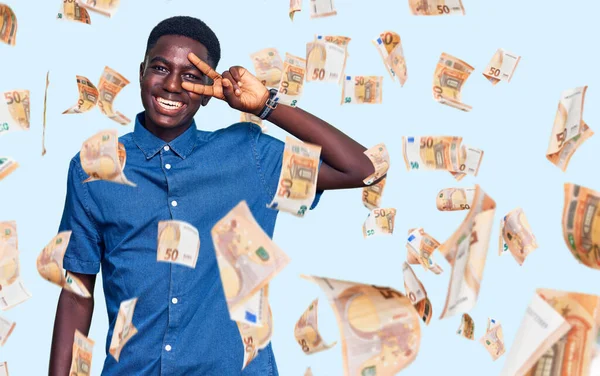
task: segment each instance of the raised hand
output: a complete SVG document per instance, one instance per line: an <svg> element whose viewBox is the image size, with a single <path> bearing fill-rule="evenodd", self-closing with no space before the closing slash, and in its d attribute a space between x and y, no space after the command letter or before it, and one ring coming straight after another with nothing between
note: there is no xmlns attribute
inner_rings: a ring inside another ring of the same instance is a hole
<svg viewBox="0 0 600 376"><path fill-rule="evenodd" d="M208 95L226 101L230 107L240 111L258 115L264 106L269 96L267 88L253 75L247 70L240 66L234 66L225 71L220 75L205 62L198 58L194 53L190 53L187 58L203 73L213 80L213 85L194 84L187 82L182 83L182 88L200 95Z"/></svg>

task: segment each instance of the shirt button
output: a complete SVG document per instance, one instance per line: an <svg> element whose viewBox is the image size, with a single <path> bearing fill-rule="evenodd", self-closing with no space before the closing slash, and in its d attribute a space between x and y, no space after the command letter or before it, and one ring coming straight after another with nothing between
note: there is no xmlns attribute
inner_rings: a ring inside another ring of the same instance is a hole
<svg viewBox="0 0 600 376"><path fill-rule="evenodd" d="M175 200L174 199L171 203L172 206L175 207L178 205L177 201Z"/></svg>
<svg viewBox="0 0 600 376"><path fill-rule="evenodd" d="M173 299L172 297L172 302L173 304L177 304L178 302L178 300L175 296Z"/></svg>
<svg viewBox="0 0 600 376"><path fill-rule="evenodd" d="M165 350L168 352L170 352L172 348L171 346L167 344L165 347Z"/></svg>
<svg viewBox="0 0 600 376"><path fill-rule="evenodd" d="M165 167L168 171L171 167L171 165L170 164L166 164Z"/></svg>
<svg viewBox="0 0 600 376"><path fill-rule="evenodd" d="M165 150L163 151L169 151L170 149L171 148L167 145L166 146L165 145L163 149Z"/></svg>

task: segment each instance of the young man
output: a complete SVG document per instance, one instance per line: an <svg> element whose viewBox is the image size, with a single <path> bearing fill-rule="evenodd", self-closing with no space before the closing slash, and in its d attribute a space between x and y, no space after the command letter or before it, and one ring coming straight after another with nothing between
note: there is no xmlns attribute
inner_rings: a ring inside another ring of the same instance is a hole
<svg viewBox="0 0 600 376"><path fill-rule="evenodd" d="M104 181L82 184L86 177L77 154L70 162L65 207L59 231L72 230L72 236L64 258L64 268L80 278L93 295L96 273L102 268L103 284L109 320L103 375L187 375L278 375L271 345L264 349L242 372L243 346L237 325L230 319L210 233L212 226L242 200L246 201L256 219L271 238L278 211L266 208L276 192L282 164L284 143L261 132L259 127L250 123L239 123L214 132L197 130L193 117L201 106L206 106L212 96L225 101L234 109L261 115L271 94L251 73L237 65L219 75L214 70L221 56L218 38L202 21L189 17L175 17L163 21L154 28L149 36L145 58L140 67L141 98L145 111L137 115L134 131L120 138L127 152L126 177L137 184L136 188ZM278 105L265 118L301 140L322 146L316 197L312 207L316 205L323 190L362 187L364 179L375 171L363 147L332 126L300 109ZM82 298L63 290L58 303L51 350L50 375L68 376L75 329L88 335L95 300ZM156 262L157 222L170 219L183 220L198 228L201 241L199 259L195 268ZM138 296L133 322L138 331L123 348L118 362L108 353L120 302Z"/></svg>

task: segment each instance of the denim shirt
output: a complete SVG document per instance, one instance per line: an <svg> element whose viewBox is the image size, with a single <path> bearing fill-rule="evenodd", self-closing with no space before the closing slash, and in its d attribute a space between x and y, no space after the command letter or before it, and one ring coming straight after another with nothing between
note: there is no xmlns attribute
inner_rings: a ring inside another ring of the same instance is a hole
<svg viewBox="0 0 600 376"><path fill-rule="evenodd" d="M283 142L261 132L260 127L251 123L239 123L211 132L197 130L195 123L175 140L167 143L150 133L142 124L144 113L137 115L134 131L119 138L127 153L124 174L137 188L106 181L83 182L88 176L82 169L78 153L70 162L65 205L59 231L72 230L72 235L62 263L66 270L87 274L97 274L101 268L109 325L105 348L107 354L101 375L187 375L241 375L254 376L277 375L277 368L270 344L241 372L244 353L242 340L236 323L230 319L210 231L215 224L242 200L246 201L256 220L267 234L272 237L278 211L266 207L275 194L282 166ZM198 229L200 237L199 257L195 268L164 262L157 262L158 221L172 219L188 222ZM108 352L120 303L134 297L138 298L132 322L138 331L124 346L118 363ZM318 192L311 209L316 206L322 192Z"/></svg>

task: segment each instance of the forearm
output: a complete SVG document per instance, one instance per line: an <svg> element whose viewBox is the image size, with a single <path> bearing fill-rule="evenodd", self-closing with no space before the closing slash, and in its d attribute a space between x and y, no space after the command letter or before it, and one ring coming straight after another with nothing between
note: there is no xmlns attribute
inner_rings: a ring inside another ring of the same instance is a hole
<svg viewBox="0 0 600 376"><path fill-rule="evenodd" d="M321 146L321 159L328 165L339 172L339 177L347 182L343 185L356 187L363 186L362 180L374 172L374 167L371 161L364 153L366 148L330 124L301 109L280 105L273 110L267 119L271 122L303 141Z"/></svg>
<svg viewBox="0 0 600 376"><path fill-rule="evenodd" d="M49 369L49 376L68 376L71 364L72 352L75 330L77 329L87 336L91 323L94 305L93 298L88 299L77 296L67 291L62 290L60 295L55 319L50 358Z"/></svg>

